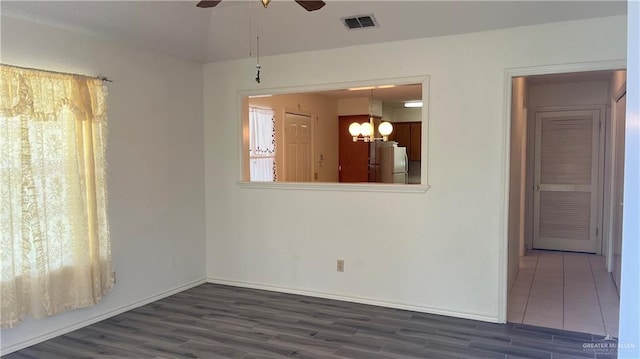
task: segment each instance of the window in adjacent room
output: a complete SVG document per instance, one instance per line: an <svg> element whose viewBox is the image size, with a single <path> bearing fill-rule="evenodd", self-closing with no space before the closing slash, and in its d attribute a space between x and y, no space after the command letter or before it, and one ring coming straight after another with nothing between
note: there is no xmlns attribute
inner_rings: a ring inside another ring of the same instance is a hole
<svg viewBox="0 0 640 359"><path fill-rule="evenodd" d="M38 318L96 304L114 285L114 276L111 258L109 232L107 223L105 154L106 136L106 89L101 79L0 65L0 243L1 327L6 328L15 326L27 316Z"/></svg>
<svg viewBox="0 0 640 359"><path fill-rule="evenodd" d="M251 181L276 181L277 177L276 172L276 144L275 115L274 110L250 106L249 111L249 168Z"/></svg>

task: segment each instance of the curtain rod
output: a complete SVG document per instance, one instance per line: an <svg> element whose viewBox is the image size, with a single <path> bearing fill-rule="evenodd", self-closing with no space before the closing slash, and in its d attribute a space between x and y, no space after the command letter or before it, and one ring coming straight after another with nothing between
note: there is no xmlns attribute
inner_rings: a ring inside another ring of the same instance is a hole
<svg viewBox="0 0 640 359"><path fill-rule="evenodd" d="M42 69L25 67L7 64L2 64L4 65L26 70L31 70L40 71L58 74L67 75L81 76L85 77L98 79L103 81L106 82L112 82L114 81L108 78L109 77L99 75L97 76L91 76L79 74L65 72L46 70Z"/></svg>

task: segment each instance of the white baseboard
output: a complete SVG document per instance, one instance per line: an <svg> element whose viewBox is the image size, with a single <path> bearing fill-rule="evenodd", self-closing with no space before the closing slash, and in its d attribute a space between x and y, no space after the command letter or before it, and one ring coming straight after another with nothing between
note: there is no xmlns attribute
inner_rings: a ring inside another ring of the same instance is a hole
<svg viewBox="0 0 640 359"><path fill-rule="evenodd" d="M215 278L208 278L206 282L217 284L256 289L293 294L322 298L364 304L412 311L475 320L494 323L498 323L498 318L494 316L457 311L444 308L429 307L412 305L395 302L384 301L366 298L343 295L284 287L247 282L221 279Z"/></svg>
<svg viewBox="0 0 640 359"><path fill-rule="evenodd" d="M2 347L0 355L5 355L25 348L56 337L109 318L122 313L150 303L164 298L205 283L207 282L204 278L184 284L159 293L155 295L119 308L107 312L87 319L69 326L52 331L31 339L16 343L7 347Z"/></svg>

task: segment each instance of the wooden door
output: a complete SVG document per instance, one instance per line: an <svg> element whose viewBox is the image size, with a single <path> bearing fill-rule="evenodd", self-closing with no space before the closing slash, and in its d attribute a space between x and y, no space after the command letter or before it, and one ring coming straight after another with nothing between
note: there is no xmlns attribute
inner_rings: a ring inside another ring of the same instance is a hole
<svg viewBox="0 0 640 359"><path fill-rule="evenodd" d="M352 138L348 131L349 125L353 122L367 122L370 118L366 115L358 115L354 116L339 116L339 182L369 182L369 176L368 172L369 162L369 144L362 142L353 142Z"/></svg>
<svg viewBox="0 0 640 359"><path fill-rule="evenodd" d="M284 149L285 169L285 181L290 182L310 182L312 177L311 138L312 140L311 127L311 117L292 113L285 113L285 134L284 138L285 144Z"/></svg>
<svg viewBox="0 0 640 359"><path fill-rule="evenodd" d="M613 189L612 194L614 206L613 205L612 238L612 248L613 262L612 275L618 289L620 288L621 266L621 261L623 218L624 158L626 107L626 92L616 101L615 108L615 114L616 118L614 123L615 151L613 166Z"/></svg>
<svg viewBox="0 0 640 359"><path fill-rule="evenodd" d="M596 253L598 189L598 169L600 110L576 110L574 111L552 111L538 112L535 117L535 171L533 247L537 249L546 249Z"/></svg>

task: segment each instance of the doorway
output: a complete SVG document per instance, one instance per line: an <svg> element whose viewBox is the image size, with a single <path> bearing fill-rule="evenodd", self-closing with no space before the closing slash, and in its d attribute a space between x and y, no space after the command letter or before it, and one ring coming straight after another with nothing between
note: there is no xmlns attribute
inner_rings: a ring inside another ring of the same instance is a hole
<svg viewBox="0 0 640 359"><path fill-rule="evenodd" d="M611 141L613 120L617 88L626 74L622 69L586 72L512 77L509 196L507 263L507 321L595 334L617 336L619 299L612 273L615 219L619 217L610 204L614 200L613 195L620 185L613 182L612 162L619 147Z"/></svg>

